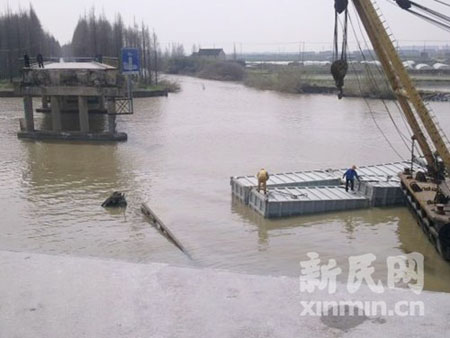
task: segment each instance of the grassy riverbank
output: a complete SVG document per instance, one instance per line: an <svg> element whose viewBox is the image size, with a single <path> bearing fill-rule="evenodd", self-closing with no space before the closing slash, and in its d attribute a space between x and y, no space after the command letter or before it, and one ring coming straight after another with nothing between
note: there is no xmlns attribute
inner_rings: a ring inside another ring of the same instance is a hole
<svg viewBox="0 0 450 338"><path fill-rule="evenodd" d="M331 94L337 92L334 81L330 73L330 65L305 66L299 63L293 63L288 65L262 64L245 67L242 63L234 61L223 61L205 60L185 57L170 60L166 71L171 74L180 74L221 81L233 81L240 82L249 87L265 90L270 90L287 93L298 94ZM381 69L373 65L350 64L348 74L345 79L344 96L393 99L394 95ZM411 75L415 81L418 88L429 93L450 95L450 74L428 73L413 73Z"/></svg>
<svg viewBox="0 0 450 338"><path fill-rule="evenodd" d="M335 85L331 74L325 72L325 68L319 69L312 69L308 67L282 66L262 66L256 69L248 69L244 83L247 86L264 90L273 90L283 92L296 94L307 93L328 93L336 91ZM373 85L368 77L362 74L347 75L345 82L345 91L346 95L355 96L390 96L390 92L386 87L381 77L376 77Z"/></svg>
<svg viewBox="0 0 450 338"><path fill-rule="evenodd" d="M335 93L337 90L328 66L276 65L263 64L256 67L246 69L246 75L243 82L247 86L263 90L272 90L282 92L298 94L307 93ZM394 95L382 71L374 66L351 65L348 73L345 79L344 92L344 96L392 99ZM410 74L419 89L426 90L428 86L432 86L434 92L439 92L439 89L450 91L450 76L443 74L414 74Z"/></svg>
<svg viewBox="0 0 450 338"><path fill-rule="evenodd" d="M242 63L233 61L213 60L207 60L199 58L185 57L179 57L177 58L173 58L168 61L166 68L166 72L170 74L175 74L186 75L213 80L226 81L244 81L246 74L245 68Z"/></svg>
<svg viewBox="0 0 450 338"><path fill-rule="evenodd" d="M170 93L176 93L180 91L181 89L179 83L165 79L163 79L159 81L157 85L150 85L143 83L138 84L137 88L135 89L142 90L159 92L164 91Z"/></svg>

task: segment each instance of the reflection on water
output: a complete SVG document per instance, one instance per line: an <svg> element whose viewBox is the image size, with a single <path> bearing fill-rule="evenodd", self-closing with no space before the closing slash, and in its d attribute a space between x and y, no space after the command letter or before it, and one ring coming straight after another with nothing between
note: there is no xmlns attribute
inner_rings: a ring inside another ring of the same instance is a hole
<svg viewBox="0 0 450 338"><path fill-rule="evenodd" d="M373 253L377 256L375 277L386 279L386 257L419 250L425 256L427 288L449 291L450 265L441 260L422 234L406 208L375 209L275 220L266 220L230 197L229 176L255 173L262 165L273 172L358 165L399 160L380 136L364 102L358 99L337 100L334 96L299 96L252 90L236 84L185 78L179 78L184 91L166 98L139 99L135 101L136 115L118 118L119 128L129 134L129 142L120 144L86 144L19 141L16 136L22 103L20 99L0 99L0 207L2 211L0 249L121 259L136 262L165 262L178 265L196 265L251 273L299 276L299 260L305 260L307 251L316 251L325 259L334 258L344 270L349 256ZM147 202L169 226L194 258L192 263L145 221L139 210L141 202ZM397 149L407 158L408 153L379 101L371 101L377 121ZM124 210L106 210L100 207L104 199L114 190L126 192L129 207ZM434 107L444 129L450 126L446 103L434 103ZM105 122L103 116L94 116L90 123L101 130ZM63 123L77 125L77 115L67 115ZM405 128L401 115L394 112L394 118L399 126ZM47 116L40 115L38 123L50 123Z"/></svg>
<svg viewBox="0 0 450 338"><path fill-rule="evenodd" d="M320 253L320 257L326 262L331 258L336 259L338 266L344 270L340 280L344 282L348 271L348 257L374 253L376 257L374 278L386 282L387 275L386 266L386 259L390 256L395 256L415 251L423 254L425 258L425 288L450 292L448 280L450 265L440 258L434 247L423 235L412 216L406 208L380 208L347 212L343 212L273 220L267 220L261 217L254 211L246 207L236 198L232 198L232 212L240 215L247 225L249 231L254 232L257 237L260 251L281 252L284 260L288 253L283 249L289 247L289 253L293 264L292 269L298 274L295 265L297 256L306 261L306 253L313 251Z"/></svg>
<svg viewBox="0 0 450 338"><path fill-rule="evenodd" d="M99 114L91 114L89 117L89 127L92 132L103 132L108 129L107 115ZM79 115L76 113L66 113L61 115L61 121L63 130L68 131L80 131L79 119ZM41 130L52 130L52 123L51 114L47 113L48 114L43 114L36 125L36 129Z"/></svg>

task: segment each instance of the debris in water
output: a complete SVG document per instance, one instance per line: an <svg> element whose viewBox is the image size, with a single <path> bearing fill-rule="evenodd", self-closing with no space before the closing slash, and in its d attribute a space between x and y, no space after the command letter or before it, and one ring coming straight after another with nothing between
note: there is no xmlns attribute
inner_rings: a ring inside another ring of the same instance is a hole
<svg viewBox="0 0 450 338"><path fill-rule="evenodd" d="M125 198L125 194L120 192L116 192L118 191L114 192L113 192L110 197L105 200L102 205L102 207L106 208L109 207L125 207L127 206L127 202Z"/></svg>

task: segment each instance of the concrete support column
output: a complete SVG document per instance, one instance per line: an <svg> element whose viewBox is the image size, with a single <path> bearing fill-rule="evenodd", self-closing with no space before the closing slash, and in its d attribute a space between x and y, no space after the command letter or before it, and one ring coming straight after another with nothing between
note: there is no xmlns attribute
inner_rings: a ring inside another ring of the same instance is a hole
<svg viewBox="0 0 450 338"><path fill-rule="evenodd" d="M48 104L48 97L46 96L42 96L42 108L44 109L48 109L49 105Z"/></svg>
<svg viewBox="0 0 450 338"><path fill-rule="evenodd" d="M103 112L104 111L106 111L107 107L106 109L105 98L104 96L99 96L98 98L99 102L99 106L98 109Z"/></svg>
<svg viewBox="0 0 450 338"><path fill-rule="evenodd" d="M30 132L35 130L34 129L34 122L33 107L32 96L24 96L23 100L24 104L25 125L26 131Z"/></svg>
<svg viewBox="0 0 450 338"><path fill-rule="evenodd" d="M88 106L87 97L85 96L79 96L78 99L79 120L80 124L80 131L83 133L88 133L89 131L89 121Z"/></svg>
<svg viewBox="0 0 450 338"><path fill-rule="evenodd" d="M51 96L51 107L52 123L52 127L53 131L62 131L61 113L59 97L57 96Z"/></svg>
<svg viewBox="0 0 450 338"><path fill-rule="evenodd" d="M116 110L116 105L115 98L109 98L107 102L108 119L108 123L109 133L113 133L112 134L116 133L116 114L115 116Z"/></svg>

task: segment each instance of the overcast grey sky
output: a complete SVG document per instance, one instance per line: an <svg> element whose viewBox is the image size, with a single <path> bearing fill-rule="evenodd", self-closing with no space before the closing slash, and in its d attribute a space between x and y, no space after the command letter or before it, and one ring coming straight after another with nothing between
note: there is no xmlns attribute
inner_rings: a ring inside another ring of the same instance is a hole
<svg viewBox="0 0 450 338"><path fill-rule="evenodd" d="M233 42L245 52L254 51L295 51L299 49L299 43L304 40L306 49L322 50L330 47L333 33L333 0L160 0L4 0L0 0L0 8L5 9L8 3L12 9L29 7L30 2L35 9L45 29L51 32L62 43L70 41L75 26L79 17L95 5L96 11L112 19L117 13L121 14L127 23L143 21L156 31L162 43L163 49L169 42L181 42L189 52L193 44L199 44L203 47L223 47L230 53L233 48ZM396 37L402 45L423 45L425 41L439 40L441 45L450 40L450 33L436 28L390 4L387 0L377 0ZM442 6L432 0L421 0L420 3L441 10L450 15L449 7ZM353 34L350 34L349 40L354 41Z"/></svg>

